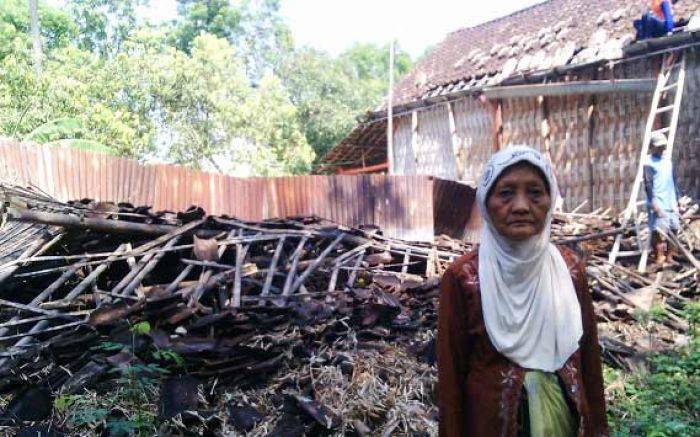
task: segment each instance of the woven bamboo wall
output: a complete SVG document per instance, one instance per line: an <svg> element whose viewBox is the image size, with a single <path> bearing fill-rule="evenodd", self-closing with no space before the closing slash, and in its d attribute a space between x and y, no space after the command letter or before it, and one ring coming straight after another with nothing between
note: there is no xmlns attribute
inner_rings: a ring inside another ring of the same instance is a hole
<svg viewBox="0 0 700 437"><path fill-rule="evenodd" d="M393 138L394 156L394 174L398 175L411 174L416 174L415 155L412 143L412 119L410 114L394 118L394 134Z"/></svg>
<svg viewBox="0 0 700 437"><path fill-rule="evenodd" d="M571 210L591 197L591 172L589 162L589 155L592 151L589 145L589 122L588 111L590 104L588 96L548 97L545 102L547 109L547 124L549 128L549 136L548 141L550 158L555 170L565 210ZM547 133L546 128L543 134Z"/></svg>
<svg viewBox="0 0 700 437"><path fill-rule="evenodd" d="M413 144L416 160L416 173L425 174L451 180L457 179L457 173L456 158L452 148L447 109L445 105L436 105L427 110L418 112L417 129L417 137Z"/></svg>
<svg viewBox="0 0 700 437"><path fill-rule="evenodd" d="M493 117L491 111L483 104L471 98L464 98L453 103L453 111L455 123L459 180L468 181L475 184L482 172L484 166L493 152Z"/></svg>
<svg viewBox="0 0 700 437"><path fill-rule="evenodd" d="M609 94L538 98L502 99L502 144L527 144L549 154L557 174L565 209L572 209L587 200L586 210L611 207L618 211L625 207L638 166L644 131L651 103L652 94L613 93ZM405 174L422 172L453 179L476 181L492 151L493 116L486 108L469 96L452 103L456 132L456 155L459 163L456 177L450 176L454 170L454 160L443 157L452 146L445 104L437 105L418 118L418 138L411 144L411 117L402 118L396 137L404 148L412 146L418 150L416 168L404 167ZM686 82L673 157L680 191L700 200L700 53L696 50L687 50ZM658 59L645 59L616 65L614 70L585 71L576 80L599 79L610 77L621 78L653 77L658 68Z"/></svg>
<svg viewBox="0 0 700 437"><path fill-rule="evenodd" d="M504 99L502 104L503 128L503 144L524 144L536 148L537 150L544 151L544 143L541 130L543 118L541 104L534 98L515 98L511 99Z"/></svg>
<svg viewBox="0 0 700 437"><path fill-rule="evenodd" d="M686 70L685 89L682 102L682 109L675 142L673 159L675 164L676 175L681 192L689 195L696 199L700 199L700 63L700 50L686 51Z"/></svg>

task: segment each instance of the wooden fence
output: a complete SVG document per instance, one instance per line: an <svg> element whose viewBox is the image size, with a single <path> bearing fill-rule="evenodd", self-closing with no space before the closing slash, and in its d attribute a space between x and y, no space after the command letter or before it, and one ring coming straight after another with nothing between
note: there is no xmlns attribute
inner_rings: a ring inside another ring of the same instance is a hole
<svg viewBox="0 0 700 437"><path fill-rule="evenodd" d="M472 188L424 175L394 176L379 175L325 176L318 175L271 178L239 178L199 171L176 165L145 165L133 160L67 148L0 140L0 178L39 188L59 200L65 201L85 198L152 206L154 210L182 211L192 205L202 206L209 214L228 215L248 220L307 215L317 215L348 226L377 225L389 236L408 240L423 241L431 240L436 229L435 220L443 215L434 209L434 195L446 191L441 187L449 185L456 202L449 202L440 194L440 208L445 208L451 216L462 214L467 218L471 212ZM451 219L451 227L440 225L440 232L456 236L463 236L465 220Z"/></svg>

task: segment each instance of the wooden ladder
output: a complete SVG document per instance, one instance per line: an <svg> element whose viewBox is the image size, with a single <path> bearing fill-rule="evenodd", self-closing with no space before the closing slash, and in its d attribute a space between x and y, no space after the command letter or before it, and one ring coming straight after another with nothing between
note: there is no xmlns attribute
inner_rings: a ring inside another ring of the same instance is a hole
<svg viewBox="0 0 700 437"><path fill-rule="evenodd" d="M621 227L625 228L634 215L636 240L639 247L637 251L632 252L641 254L638 269L643 272L646 268L650 243L641 238L641 218L638 207L646 202L638 200L643 182L644 165L646 161L652 134L657 132L667 135L668 144L663 158L672 160L674 143L680 111L685 77L685 57L682 53L669 53L664 55L655 90L653 95L651 107L647 121L637 171L628 203L625 209L621 223ZM623 234L618 234L615 240L612 251L610 252L608 261L614 264L619 256L627 254L619 251Z"/></svg>

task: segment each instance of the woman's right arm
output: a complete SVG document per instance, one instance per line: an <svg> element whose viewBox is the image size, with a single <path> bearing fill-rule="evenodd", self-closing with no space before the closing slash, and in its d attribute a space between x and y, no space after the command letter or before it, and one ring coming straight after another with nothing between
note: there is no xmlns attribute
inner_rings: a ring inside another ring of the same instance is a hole
<svg viewBox="0 0 700 437"><path fill-rule="evenodd" d="M441 286L438 321L437 344L439 425L439 436L462 436L467 435L465 406L467 401L465 397L467 368L466 363L471 348L466 323L466 305L465 292L460 285L452 269L448 269L443 276Z"/></svg>

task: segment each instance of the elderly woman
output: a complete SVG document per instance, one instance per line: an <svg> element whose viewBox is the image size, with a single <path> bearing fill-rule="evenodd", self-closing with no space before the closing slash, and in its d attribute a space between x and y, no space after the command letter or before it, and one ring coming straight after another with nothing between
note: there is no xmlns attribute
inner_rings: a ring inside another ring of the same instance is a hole
<svg viewBox="0 0 700 437"><path fill-rule="evenodd" d="M593 307L582 260L571 250L554 246L549 242L553 200L557 192L556 182L549 164L539 152L524 146L514 146L494 154L488 164L477 187L477 201L485 223L478 249L456 261L444 275L441 287L437 344L438 351L440 436L592 436L607 435L601 363Z"/></svg>

